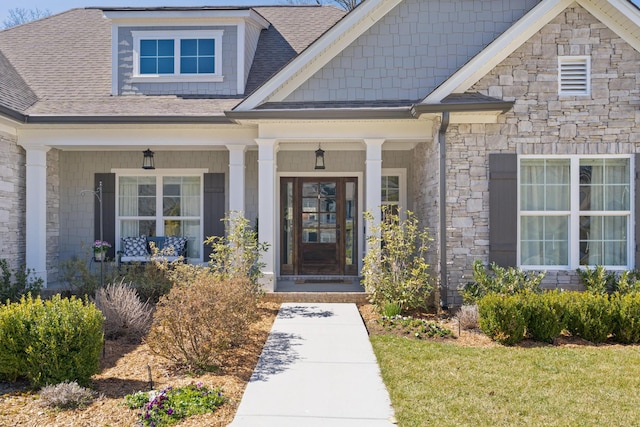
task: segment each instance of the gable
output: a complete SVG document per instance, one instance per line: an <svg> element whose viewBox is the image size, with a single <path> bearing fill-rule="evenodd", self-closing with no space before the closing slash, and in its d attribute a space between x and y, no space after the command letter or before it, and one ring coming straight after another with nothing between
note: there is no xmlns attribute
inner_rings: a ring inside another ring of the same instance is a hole
<svg viewBox="0 0 640 427"><path fill-rule="evenodd" d="M429 93L539 2L536 0L516 0L507 2L500 0L486 0L482 2L466 0L443 0L433 1L405 0L388 13L287 97L284 102L379 100L419 100Z"/></svg>

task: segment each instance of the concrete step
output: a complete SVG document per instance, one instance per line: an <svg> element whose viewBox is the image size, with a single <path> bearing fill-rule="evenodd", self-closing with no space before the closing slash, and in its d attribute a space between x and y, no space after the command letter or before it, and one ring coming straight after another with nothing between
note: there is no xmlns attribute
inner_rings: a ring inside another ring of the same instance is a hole
<svg viewBox="0 0 640 427"><path fill-rule="evenodd" d="M307 303L349 303L364 304L368 302L368 294L365 292L270 292L265 294L264 300L269 302L286 303L292 302Z"/></svg>

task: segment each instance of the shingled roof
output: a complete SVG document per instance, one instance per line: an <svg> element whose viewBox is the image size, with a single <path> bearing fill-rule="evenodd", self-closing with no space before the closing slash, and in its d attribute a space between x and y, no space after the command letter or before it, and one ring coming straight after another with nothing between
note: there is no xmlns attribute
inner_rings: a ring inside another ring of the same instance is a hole
<svg viewBox="0 0 640 427"><path fill-rule="evenodd" d="M111 23L98 8L72 10L5 30L0 32L0 106L34 118L41 116L85 117L90 116L125 117L165 116L178 117L222 116L241 100L243 96L202 98L173 96L111 96ZM346 13L334 7L267 6L252 8L270 22L270 28L262 32L247 83L247 93L261 84L293 57L315 40Z"/></svg>

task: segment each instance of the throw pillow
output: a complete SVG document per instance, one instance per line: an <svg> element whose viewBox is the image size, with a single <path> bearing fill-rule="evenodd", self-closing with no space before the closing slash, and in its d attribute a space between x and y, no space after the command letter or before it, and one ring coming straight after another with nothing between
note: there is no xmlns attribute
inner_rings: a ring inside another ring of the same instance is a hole
<svg viewBox="0 0 640 427"><path fill-rule="evenodd" d="M164 248L163 252L168 256L177 256L181 255L184 249L185 245L187 241L187 237L171 236L165 237ZM173 248L173 252L171 254L171 248Z"/></svg>
<svg viewBox="0 0 640 427"><path fill-rule="evenodd" d="M127 237L122 239L124 247L124 256L148 256L147 248L147 244L146 237L142 236L140 237Z"/></svg>

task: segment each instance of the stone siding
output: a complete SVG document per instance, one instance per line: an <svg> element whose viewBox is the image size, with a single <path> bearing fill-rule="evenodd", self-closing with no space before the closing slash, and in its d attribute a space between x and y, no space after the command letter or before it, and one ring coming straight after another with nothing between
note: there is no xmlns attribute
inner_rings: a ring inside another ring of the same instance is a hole
<svg viewBox="0 0 640 427"><path fill-rule="evenodd" d="M10 269L14 270L25 264L26 238L25 230L26 226L26 186L25 151L17 145L14 137L0 133L0 259L7 260Z"/></svg>
<svg viewBox="0 0 640 427"><path fill-rule="evenodd" d="M432 1L406 0L391 11L379 22L375 24L306 82L287 97L286 101L299 101L412 100L421 99L425 96L537 4L538 0L485 0L481 1L463 0L438 0Z"/></svg>
<svg viewBox="0 0 640 427"><path fill-rule="evenodd" d="M636 154L640 139L640 75L637 68L640 63L640 54L617 35L581 7L574 4L563 12L478 82L470 91L515 101L513 109L499 117L497 124L451 125L447 133L448 159L447 227L450 231L448 248L449 280L451 289L461 286L470 279L472 262L477 259L487 262L489 250L488 232L489 228L488 153L546 154ZM558 96L558 55L589 55L591 59L591 96ZM548 272L544 284L550 287L579 288L579 281L574 271Z"/></svg>

